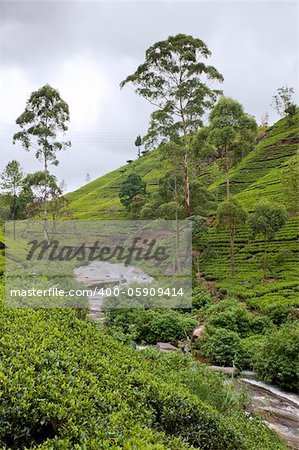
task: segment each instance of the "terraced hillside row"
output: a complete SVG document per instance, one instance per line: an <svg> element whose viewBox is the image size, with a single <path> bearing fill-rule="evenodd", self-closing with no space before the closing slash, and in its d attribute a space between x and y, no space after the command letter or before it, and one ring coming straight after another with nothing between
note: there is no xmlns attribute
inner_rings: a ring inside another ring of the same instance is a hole
<svg viewBox="0 0 299 450"><path fill-rule="evenodd" d="M212 247L213 257L204 261L202 274L205 279L214 281L217 288L224 294L237 297L244 300L253 308L264 309L273 303L299 305L299 273L298 256L299 248L298 243L299 217L292 217L276 236L273 241L269 243L270 277L264 281L262 269L264 250L264 240L260 237L252 238L249 228L245 227L237 233L235 243L235 257L237 272L233 278L230 274L229 255L229 234L224 232L211 228L205 238L206 242Z"/></svg>
<svg viewBox="0 0 299 450"><path fill-rule="evenodd" d="M283 183L285 178L285 174L290 164L295 164L294 157L298 151L299 137L299 130L298 126L299 114L293 126L289 125L286 119L281 120L268 129L254 150L244 157L239 164L232 169L230 174L231 190L242 204L250 211L261 198L265 197L270 200L286 203L287 199L284 195ZM211 190L217 191L219 198L223 198L225 193L225 178L223 177L211 185Z"/></svg>

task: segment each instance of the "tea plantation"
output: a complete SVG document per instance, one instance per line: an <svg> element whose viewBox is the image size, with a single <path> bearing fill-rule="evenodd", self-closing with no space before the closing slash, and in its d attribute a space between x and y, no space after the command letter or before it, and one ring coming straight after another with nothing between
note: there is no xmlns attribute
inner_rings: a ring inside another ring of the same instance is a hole
<svg viewBox="0 0 299 450"><path fill-rule="evenodd" d="M248 418L244 412L244 400L223 383L223 379L189 357L178 354L164 356L155 352L139 353L127 346L121 344L104 333L98 325L70 310L22 310L1 308L0 361L0 444L2 449L109 449L185 449L194 448L219 450L236 449L282 449L287 447L257 418Z"/></svg>
<svg viewBox="0 0 299 450"><path fill-rule="evenodd" d="M107 328L91 321L82 310L48 310L10 309L1 304L0 315L0 448L4 450L29 449L126 449L275 450L288 448L258 417L245 415L246 398L232 389L222 377L194 359L194 354L201 355L208 362L221 365L236 365L241 368L254 368L262 379L296 391L298 384L298 368L299 338L296 318L298 303L298 218L293 210L284 183L288 169L296 164L295 157L298 146L298 121L291 126L284 119L264 131L256 147L231 170L232 191L243 206L250 212L261 198L278 201L289 209L289 220L269 244L269 276L265 279L262 272L264 241L259 235L254 239L247 225L236 232L236 275L230 276L228 233L215 228L215 210L210 211L209 228L194 245L204 245L208 251L194 272L194 303L192 311L122 313L107 315ZM121 183L130 173L137 172L146 182L149 193L155 192L160 178L168 168L157 148L137 160L88 184L67 196L69 217L79 219L116 219L129 217L119 201L118 193ZM189 356L178 352L166 355L150 350L138 352L130 345L131 341L156 343L162 326L165 339L174 342L184 338L187 324L189 334L196 323L205 325L205 335L195 343ZM224 197L225 180L221 176L208 186L219 201ZM4 257L0 255L0 273L4 273ZM206 168L207 179L214 163ZM2 278L1 299L4 291ZM1 234L0 242L6 241Z"/></svg>

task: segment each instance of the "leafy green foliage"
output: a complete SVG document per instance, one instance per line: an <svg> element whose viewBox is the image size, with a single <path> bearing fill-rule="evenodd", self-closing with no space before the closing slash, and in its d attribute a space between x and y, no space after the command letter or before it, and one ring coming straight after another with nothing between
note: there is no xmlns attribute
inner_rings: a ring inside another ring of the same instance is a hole
<svg viewBox="0 0 299 450"><path fill-rule="evenodd" d="M20 163L16 160L11 160L6 166L4 170L0 176L0 188L4 194L8 197L10 206L10 211L9 218L16 220L19 214L20 210L20 205L18 205L18 198L22 187L24 175Z"/></svg>
<svg viewBox="0 0 299 450"><path fill-rule="evenodd" d="M120 189L119 196L121 203L126 207L127 211L131 211L134 200L137 196L144 196L146 195L146 184L138 174L134 174L129 175L127 179L123 182ZM135 206L136 208L136 201Z"/></svg>
<svg viewBox="0 0 299 450"><path fill-rule="evenodd" d="M38 147L36 151L36 158L42 161L48 161L57 166L56 152L61 150L66 147L70 146L70 142L61 142L57 140L57 133L67 131L69 119L69 109L67 103L61 99L59 92L50 86L46 85L37 91L33 92L28 99L24 112L17 118L16 123L21 127L21 131L14 135L14 142L20 141L25 149L29 150L33 143L36 143Z"/></svg>
<svg viewBox="0 0 299 450"><path fill-rule="evenodd" d="M23 184L23 189L21 193L21 196L27 204L26 207L26 212L28 216L34 215L38 218L38 214L42 212L41 211L44 205L45 199L45 190L47 190L47 201L54 201L62 195L62 191L57 182L57 178L53 175L47 174L43 171L39 171L37 172L28 174L24 177ZM49 212L51 209L51 204L47 206Z"/></svg>
<svg viewBox="0 0 299 450"><path fill-rule="evenodd" d="M137 147L138 151L138 157L142 156L141 155L140 150L140 148L142 144L142 139L140 135L138 135L135 141L135 146Z"/></svg>
<svg viewBox="0 0 299 450"><path fill-rule="evenodd" d="M250 225L252 229L254 235L261 234L268 240L274 237L276 232L280 230L286 222L288 217L284 207L282 205L272 204L269 202L264 201L257 205L250 219Z"/></svg>
<svg viewBox="0 0 299 450"><path fill-rule="evenodd" d="M222 366L231 366L236 363L242 351L241 346L241 340L237 333L233 331L228 330L225 328L215 328L211 327L205 332L204 336L200 341L200 353L205 357L212 363Z"/></svg>
<svg viewBox="0 0 299 450"><path fill-rule="evenodd" d="M218 228L226 229L229 228L230 232L230 250L231 270L231 274L234 275L235 273L235 266L234 247L235 231L240 225L244 225L247 220L247 212L245 211L237 200L229 198L230 199L220 204L217 210L217 224Z"/></svg>
<svg viewBox="0 0 299 450"><path fill-rule="evenodd" d="M297 391L299 387L299 330L297 324L287 324L275 332L268 335L265 340L254 360L254 367L262 379L271 383L276 383L285 388Z"/></svg>
<svg viewBox="0 0 299 450"><path fill-rule="evenodd" d="M266 279L268 266L267 251L267 245L269 240L273 238L278 231L283 227L287 220L288 216L285 207L281 205L272 203L265 201L261 201L256 207L250 218L250 225L254 236L258 234L263 234L265 243L264 256L264 261L263 266L264 276Z"/></svg>
<svg viewBox="0 0 299 450"><path fill-rule="evenodd" d="M217 224L218 228L226 229L232 226L235 228L246 223L247 219L247 213L242 207L240 203L236 199L231 199L220 204L217 211Z"/></svg>
<svg viewBox="0 0 299 450"><path fill-rule="evenodd" d="M134 85L137 94L143 97L158 108L153 114L149 132L150 137L158 136L173 140L184 133L189 133L196 130L201 124L201 118L205 110L210 108L220 91L210 89L206 83L207 79L212 80L223 81L223 77L214 67L205 65L201 60L208 58L211 54L205 43L199 39L182 34L170 37L166 40L157 42L147 49L144 63L140 65L134 73L130 75L121 83L121 88L130 82Z"/></svg>
<svg viewBox="0 0 299 450"><path fill-rule="evenodd" d="M226 161L227 185L227 201L230 197L230 190L229 171L234 162L238 161L252 150L254 145L257 129L257 125L254 118L245 113L241 104L232 99L228 98L222 97L212 111L210 115L210 132L207 138L207 145L211 144L214 145L220 155L223 155Z"/></svg>
<svg viewBox="0 0 299 450"><path fill-rule="evenodd" d="M0 403L0 447L13 449L58 448L72 449L125 448L144 448L181 450L196 447L206 450L223 450L239 448L254 450L265 448L272 450L286 448L275 435L257 420L249 420L244 414L244 401L225 386L221 377L202 365L183 355L160 355L156 352L140 353L115 341L101 330L97 324L79 318L74 310L52 310L7 310L1 310L0 359L1 398Z"/></svg>
<svg viewBox="0 0 299 450"><path fill-rule="evenodd" d="M165 342L170 342L174 343L191 335L198 321L193 316L169 309L151 309L147 310L133 309L108 311L107 318L109 324L113 329L113 333L119 333L132 336L132 339L139 343L154 344L160 341Z"/></svg>
<svg viewBox="0 0 299 450"><path fill-rule="evenodd" d="M189 177L190 166L189 162L190 144L190 134L198 129L202 124L202 115L212 107L221 91L209 88L211 81L223 82L223 76L213 67L204 64L202 60L212 55L205 43L201 40L188 35L180 34L170 37L166 40L157 42L147 49L144 63L139 66L136 71L121 82L121 88L131 82L135 88L136 93L144 98L157 108L152 114L148 133L144 140L151 146L158 143L167 143L171 141L182 144L183 152L185 207L185 217L191 216Z"/></svg>
<svg viewBox="0 0 299 450"><path fill-rule="evenodd" d="M44 215L45 221L47 218L47 209L46 204L49 199L49 190L48 169L49 164L58 165L57 152L70 147L71 143L68 141L63 141L59 140L59 134L67 131L70 117L68 104L60 97L59 92L47 84L37 91L32 92L27 102L24 112L17 118L16 122L22 130L14 134L13 143L20 141L24 149L29 152L30 148L35 148L35 156L44 166L44 187L43 191Z"/></svg>
<svg viewBox="0 0 299 450"><path fill-rule="evenodd" d="M283 87L278 88L276 93L273 97L272 105L280 116L283 117L287 115L291 116L295 114L296 106L292 103L292 99L294 92L294 88L286 86L281 86Z"/></svg>

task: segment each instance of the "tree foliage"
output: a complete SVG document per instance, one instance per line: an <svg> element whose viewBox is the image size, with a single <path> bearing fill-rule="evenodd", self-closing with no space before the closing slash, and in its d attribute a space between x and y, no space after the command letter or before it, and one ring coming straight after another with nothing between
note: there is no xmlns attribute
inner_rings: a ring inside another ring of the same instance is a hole
<svg viewBox="0 0 299 450"><path fill-rule="evenodd" d="M212 151L211 144L220 157L224 157L226 161L227 193L227 200L229 200L230 194L230 190L229 171L233 164L238 161L252 149L254 145L257 131L257 125L255 119L244 112L243 106L238 102L230 98L222 97L213 109L210 115L210 124L208 136L203 146L204 151Z"/></svg>
<svg viewBox="0 0 299 450"><path fill-rule="evenodd" d="M282 117L288 116L291 117L295 114L296 110L296 105L293 103L292 98L294 94L294 88L286 86L281 86L283 87L278 88L276 93L273 97L271 105L272 105L278 114Z"/></svg>
<svg viewBox="0 0 299 450"><path fill-rule="evenodd" d="M50 213L51 209L51 201L57 200L62 194L62 191L58 184L55 176L48 174L47 177L47 185L45 181L46 175L44 171L36 171L38 172L27 174L25 177L23 183L22 197L26 200L27 206L26 211L29 216L42 214L45 200L45 189L47 189L47 201L49 202L48 207Z"/></svg>
<svg viewBox="0 0 299 450"><path fill-rule="evenodd" d="M146 184L138 174L134 173L129 175L126 180L122 183L119 194L120 201L127 210L127 211L131 211L133 202L135 197L138 196L145 196L146 194Z"/></svg>
<svg viewBox="0 0 299 450"><path fill-rule="evenodd" d="M9 198L10 210L10 218L16 221L18 214L18 198L22 188L24 175L20 164L17 160L13 160L8 163L0 176L0 187L3 193Z"/></svg>
<svg viewBox="0 0 299 450"><path fill-rule="evenodd" d="M142 156L141 155L140 150L140 148L142 144L142 139L140 135L138 135L135 141L135 146L137 147L138 151L138 157Z"/></svg>
<svg viewBox="0 0 299 450"><path fill-rule="evenodd" d="M61 98L59 92L47 84L38 90L33 92L28 99L24 112L17 118L16 122L22 130L14 134L13 143L20 141L24 149L28 151L32 148L35 150L35 155L38 160L43 163L45 176L44 177L44 206L45 204L44 217L46 221L47 213L46 203L48 199L48 181L49 183L49 191L51 188L48 168L49 164L58 165L57 152L67 148L71 145L69 141L60 140L60 135L67 131L70 117L68 104Z"/></svg>
<svg viewBox="0 0 299 450"><path fill-rule="evenodd" d="M234 243L234 241L236 228L246 223L248 216L247 212L245 211L237 200L233 199L230 199L219 205L217 212L217 224L219 228L225 229L229 229L230 235L230 250L231 270L231 274L234 275L235 273Z"/></svg>
<svg viewBox="0 0 299 450"><path fill-rule="evenodd" d="M264 261L263 266L264 276L266 279L267 275L268 264L267 251L268 243L275 235L284 225L288 219L288 215L284 206L266 201L262 201L257 205L252 214L249 221L252 231L254 236L261 234L263 235L265 244L264 249Z"/></svg>
<svg viewBox="0 0 299 450"><path fill-rule="evenodd" d="M33 92L28 99L24 112L17 118L16 122L22 130L14 134L14 143L20 141L23 147L28 151L32 146L35 150L36 158L41 161L57 165L58 161L56 157L56 152L70 146L70 141L58 141L58 134L67 131L70 117L68 105L60 96L59 92L47 84L37 91Z"/></svg>
<svg viewBox="0 0 299 450"><path fill-rule="evenodd" d="M139 66L136 71L121 82L121 88L129 83L133 84L137 93L157 108L152 114L148 133L145 140L151 144L159 142L179 141L183 136L184 158L185 200L185 212L186 216L190 215L189 163L188 158L190 151L189 139L191 133L198 129L202 124L202 117L205 111L211 108L221 91L211 89L208 84L214 81L223 82L223 77L214 67L204 64L203 60L209 57L211 53L205 43L199 39L183 34L178 34L167 39L156 43L147 49L144 63Z"/></svg>
<svg viewBox="0 0 299 450"><path fill-rule="evenodd" d="M299 357L299 330L296 324L288 324L283 326L275 332L268 335L264 343L261 347L255 359L254 368L262 378L264 380L269 383L276 383L287 389L298 391L299 387Z"/></svg>

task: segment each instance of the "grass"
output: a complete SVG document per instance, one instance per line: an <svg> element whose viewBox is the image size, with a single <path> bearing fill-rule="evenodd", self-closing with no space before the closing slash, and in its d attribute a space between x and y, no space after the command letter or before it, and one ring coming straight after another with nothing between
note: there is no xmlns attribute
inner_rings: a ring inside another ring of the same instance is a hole
<svg viewBox="0 0 299 450"><path fill-rule="evenodd" d="M69 202L68 208L71 218L78 219L123 219L128 216L118 197L118 193L122 182L127 178L127 176L134 172L138 174L144 179L147 184L148 193L152 193L165 170L164 163L158 150L155 150L137 160L99 178L71 193L65 196Z"/></svg>

